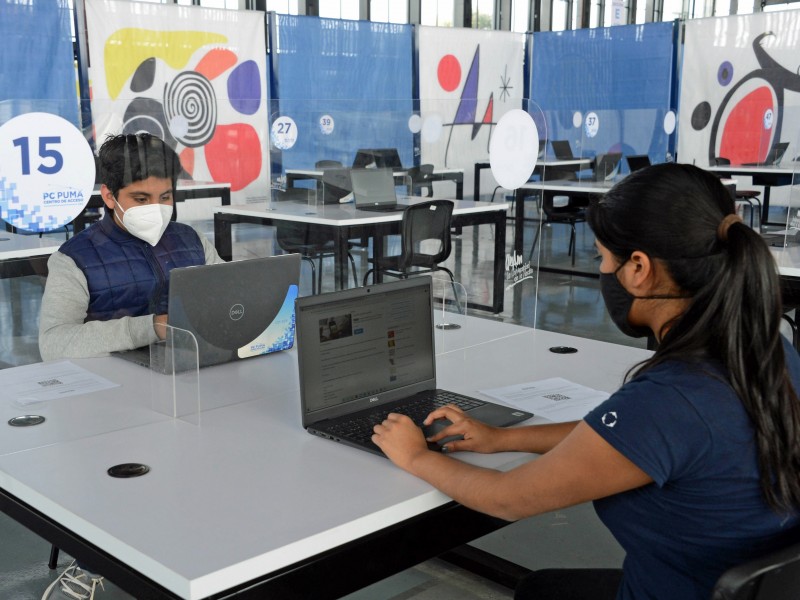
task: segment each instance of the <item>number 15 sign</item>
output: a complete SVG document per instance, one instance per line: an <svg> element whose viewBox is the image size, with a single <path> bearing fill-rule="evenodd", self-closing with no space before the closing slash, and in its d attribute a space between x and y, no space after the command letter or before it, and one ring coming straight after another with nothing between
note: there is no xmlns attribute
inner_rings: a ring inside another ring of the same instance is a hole
<svg viewBox="0 0 800 600"><path fill-rule="evenodd" d="M28 113L11 119L0 127L0 218L16 228L36 232L48 232L64 226L82 212L92 193L95 177L95 164L91 149L80 131L67 120L49 113Z"/></svg>

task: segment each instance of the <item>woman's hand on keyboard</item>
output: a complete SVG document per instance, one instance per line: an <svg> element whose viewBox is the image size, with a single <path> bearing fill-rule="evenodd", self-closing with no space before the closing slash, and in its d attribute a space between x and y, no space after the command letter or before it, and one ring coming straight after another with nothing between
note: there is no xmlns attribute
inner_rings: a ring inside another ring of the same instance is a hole
<svg viewBox="0 0 800 600"><path fill-rule="evenodd" d="M403 469L408 470L413 462L419 455L429 452L428 446L421 429L407 416L391 412L384 421L374 427L372 440L390 460Z"/></svg>
<svg viewBox="0 0 800 600"><path fill-rule="evenodd" d="M435 434L427 438L429 442L438 442L446 440L442 447L442 452L472 451L482 453L491 453L506 450L499 444L503 430L470 418L460 408L451 405L434 410L423 422L424 427L435 425L437 420L447 420L452 423L443 428ZM446 438L458 438L452 440Z"/></svg>

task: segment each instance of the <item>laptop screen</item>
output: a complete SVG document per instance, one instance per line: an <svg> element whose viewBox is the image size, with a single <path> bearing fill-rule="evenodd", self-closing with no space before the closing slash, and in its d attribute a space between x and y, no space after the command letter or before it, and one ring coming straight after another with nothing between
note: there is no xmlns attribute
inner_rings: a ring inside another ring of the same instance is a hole
<svg viewBox="0 0 800 600"><path fill-rule="evenodd" d="M553 149L555 155L557 159L562 160L570 160L574 158L569 141L563 140L551 140L551 145Z"/></svg>
<svg viewBox="0 0 800 600"><path fill-rule="evenodd" d="M297 345L302 404L303 426L381 403L405 397L423 390L435 388L435 356L432 320L431 281L429 277L417 277L409 279L297 299L296 307L298 339Z"/></svg>
<svg viewBox="0 0 800 600"><path fill-rule="evenodd" d="M391 169L353 169L350 174L353 194L356 207L363 206L373 206L383 204L395 205L397 201L394 178Z"/></svg>
<svg viewBox="0 0 800 600"><path fill-rule="evenodd" d="M193 332L197 340L201 366L229 361L287 349L293 347L295 330L294 301L298 294L300 259L298 253L270 257L175 269L170 274L169 307L169 325Z"/></svg>

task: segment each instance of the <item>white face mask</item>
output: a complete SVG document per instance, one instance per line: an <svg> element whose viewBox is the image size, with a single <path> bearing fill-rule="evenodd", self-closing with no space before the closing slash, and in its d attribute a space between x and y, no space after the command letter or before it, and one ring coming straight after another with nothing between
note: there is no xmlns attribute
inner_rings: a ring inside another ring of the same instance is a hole
<svg viewBox="0 0 800 600"><path fill-rule="evenodd" d="M115 198L116 204L123 213L122 222L125 228L129 233L153 246L157 245L170 221L173 213L173 206L160 203L134 206L124 210Z"/></svg>

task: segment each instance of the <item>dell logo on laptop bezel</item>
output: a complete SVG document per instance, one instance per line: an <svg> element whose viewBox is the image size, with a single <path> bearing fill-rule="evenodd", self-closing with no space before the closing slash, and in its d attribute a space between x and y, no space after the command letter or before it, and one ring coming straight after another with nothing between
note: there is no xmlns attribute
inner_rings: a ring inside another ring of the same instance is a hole
<svg viewBox="0 0 800 600"><path fill-rule="evenodd" d="M237 303L232 306L229 311L229 316L233 321L237 321L243 318L244 314L244 310L245 310L243 305Z"/></svg>

